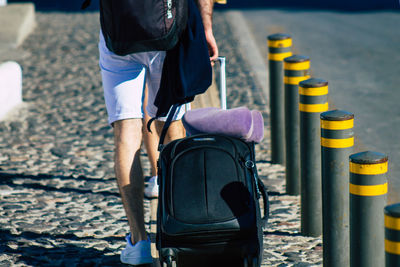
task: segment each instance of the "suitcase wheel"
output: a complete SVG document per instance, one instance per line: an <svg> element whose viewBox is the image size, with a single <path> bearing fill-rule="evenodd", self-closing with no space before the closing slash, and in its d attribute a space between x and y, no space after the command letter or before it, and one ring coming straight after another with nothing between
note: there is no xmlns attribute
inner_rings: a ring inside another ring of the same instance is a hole
<svg viewBox="0 0 400 267"><path fill-rule="evenodd" d="M167 256L165 259L165 260L162 264L163 267L176 267L177 265L176 261L174 260L172 256Z"/></svg>
<svg viewBox="0 0 400 267"><path fill-rule="evenodd" d="M245 257L247 258L244 258L243 267L259 267L258 260L258 258L257 257L249 258Z"/></svg>

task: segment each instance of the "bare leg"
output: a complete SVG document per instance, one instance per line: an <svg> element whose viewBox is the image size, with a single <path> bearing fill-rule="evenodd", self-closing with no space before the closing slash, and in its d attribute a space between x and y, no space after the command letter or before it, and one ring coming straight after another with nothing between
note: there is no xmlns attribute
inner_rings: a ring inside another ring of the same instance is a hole
<svg viewBox="0 0 400 267"><path fill-rule="evenodd" d="M181 121L182 120L172 121L168 129L164 142L164 144L166 144L176 139L182 138L185 137L186 133L182 123ZM162 121L155 121L156 126L158 134L160 135L163 127L164 126L164 122Z"/></svg>
<svg viewBox="0 0 400 267"><path fill-rule="evenodd" d="M147 238L147 234L145 230L144 219L143 201L144 193L143 194L144 184L143 173L140 161L140 148L142 140L142 128L143 124L141 119L129 119L114 122L114 129L115 155L115 172L123 204L129 224L131 233L132 245ZM170 126L166 136L165 143L185 136L185 131L181 121L173 121ZM160 133L164 122L159 121L155 121L156 130Z"/></svg>
<svg viewBox="0 0 400 267"><path fill-rule="evenodd" d="M147 105L148 97L148 90L146 85L145 94L143 105L144 113L145 114L143 122L144 122L143 127L143 136L144 142L150 163L151 170L151 176L156 176L157 174L157 162L159 155L158 150L158 146L159 136L156 130L155 125L153 122L151 125L151 133L148 131L147 126L148 121L151 119L147 113L146 109Z"/></svg>
<svg viewBox="0 0 400 267"><path fill-rule="evenodd" d="M143 194L144 185L142 168L140 162L140 148L142 140L142 119L129 119L115 122L114 127L115 157L115 172L123 204L129 224L131 233L132 245L147 238L147 234L145 230L144 220L143 199Z"/></svg>

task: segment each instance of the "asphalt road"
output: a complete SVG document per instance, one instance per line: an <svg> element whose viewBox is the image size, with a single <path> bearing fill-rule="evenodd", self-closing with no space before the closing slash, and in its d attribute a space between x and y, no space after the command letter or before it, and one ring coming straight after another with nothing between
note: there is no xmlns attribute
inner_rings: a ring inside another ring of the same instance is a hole
<svg viewBox="0 0 400 267"><path fill-rule="evenodd" d="M269 9L243 10L242 13L262 55L267 58L266 36L279 32L289 33L293 37L294 53L309 56L311 60L312 77L322 78L329 81L329 95L330 109L340 109L355 113L355 133L356 141L354 153L369 150L384 153L389 156L389 170L388 174L389 186L388 203L400 202L400 89L400 12L393 11L343 12L320 10Z"/></svg>

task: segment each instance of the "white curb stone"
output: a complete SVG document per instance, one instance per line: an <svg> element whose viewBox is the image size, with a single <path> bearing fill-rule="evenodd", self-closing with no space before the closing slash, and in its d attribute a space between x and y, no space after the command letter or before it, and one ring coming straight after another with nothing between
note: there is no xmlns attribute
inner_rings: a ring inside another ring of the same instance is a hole
<svg viewBox="0 0 400 267"><path fill-rule="evenodd" d="M21 68L19 64L13 61L9 61L4 63L0 64L0 119L3 119L8 112L18 104L22 103L22 72Z"/></svg>
<svg viewBox="0 0 400 267"><path fill-rule="evenodd" d="M33 30L36 24L35 21L35 7L33 3L14 3L12 4L0 5L0 49L6 49L15 48L22 44L25 39Z"/></svg>

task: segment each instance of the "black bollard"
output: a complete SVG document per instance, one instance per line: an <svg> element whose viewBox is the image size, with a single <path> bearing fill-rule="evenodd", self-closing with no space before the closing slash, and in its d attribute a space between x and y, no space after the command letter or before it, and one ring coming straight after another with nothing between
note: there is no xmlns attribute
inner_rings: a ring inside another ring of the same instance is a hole
<svg viewBox="0 0 400 267"><path fill-rule="evenodd" d="M299 102L299 82L306 80L310 78L310 61L308 57L298 55L294 55L284 59L284 89L285 108L284 112L285 116L285 154L286 158L285 162L286 172L285 170L286 180L286 193L290 195L300 195L300 151L299 108L298 110Z"/></svg>
<svg viewBox="0 0 400 267"><path fill-rule="evenodd" d="M384 218L385 226L385 247L386 267L396 267L400 266L400 203L386 206L384 211L385 215L385 220Z"/></svg>
<svg viewBox="0 0 400 267"><path fill-rule="evenodd" d="M328 81L312 78L299 83L300 134L301 192L301 231L304 236L318 236L322 234L322 217L321 170L320 119L320 113L328 110L327 93L328 95Z"/></svg>
<svg viewBox="0 0 400 267"><path fill-rule="evenodd" d="M349 266L350 262L349 245L349 189L348 185L349 173L348 161L354 144L354 135L353 131L354 119L354 115L346 111L336 110L321 113L321 136L322 170L322 200L323 222L323 266L336 267Z"/></svg>
<svg viewBox="0 0 400 267"><path fill-rule="evenodd" d="M279 34L274 34L267 37L268 41L268 48L269 52L268 55L269 65L270 97L269 101L270 105L271 139L271 161L275 164L283 164L285 163L284 119L284 92L283 59L292 55L291 49L292 41L290 35L278 33Z"/></svg>
<svg viewBox="0 0 400 267"><path fill-rule="evenodd" d="M350 185L349 189L350 193L350 267L357 267L361 266L368 267L384 266L385 259L384 236L384 215L383 211L385 206L387 190L388 190L387 181L388 158L384 154L370 151L358 153L350 156Z"/></svg>

